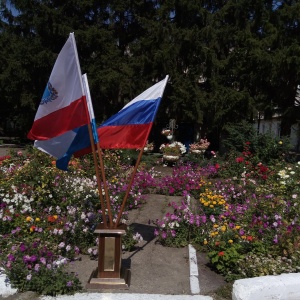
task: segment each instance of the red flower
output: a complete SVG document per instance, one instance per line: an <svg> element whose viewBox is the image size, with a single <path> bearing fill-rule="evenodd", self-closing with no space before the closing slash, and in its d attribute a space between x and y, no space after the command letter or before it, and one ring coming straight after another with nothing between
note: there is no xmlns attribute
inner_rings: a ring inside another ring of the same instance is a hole
<svg viewBox="0 0 300 300"><path fill-rule="evenodd" d="M57 219L53 216L48 216L48 221L54 223L56 220Z"/></svg>
<svg viewBox="0 0 300 300"><path fill-rule="evenodd" d="M219 240L218 242L217 240L215 243L215 246L219 246L220 244Z"/></svg>
<svg viewBox="0 0 300 300"><path fill-rule="evenodd" d="M251 236L247 236L246 240L247 238L247 241L253 241L253 237Z"/></svg>
<svg viewBox="0 0 300 300"><path fill-rule="evenodd" d="M221 167L220 166L219 164L215 164L216 171L217 170Z"/></svg>
<svg viewBox="0 0 300 300"><path fill-rule="evenodd" d="M260 172L262 173L266 173L268 170L269 169L265 166L261 165L258 167L260 168Z"/></svg>
<svg viewBox="0 0 300 300"><path fill-rule="evenodd" d="M236 157L236 162L239 163L243 162L244 160L244 158L242 157L238 157L237 159Z"/></svg>
<svg viewBox="0 0 300 300"><path fill-rule="evenodd" d="M248 141L244 144L248 145L252 144Z"/></svg>
<svg viewBox="0 0 300 300"><path fill-rule="evenodd" d="M223 251L221 251L217 254L220 256L224 256L225 254L225 252Z"/></svg>

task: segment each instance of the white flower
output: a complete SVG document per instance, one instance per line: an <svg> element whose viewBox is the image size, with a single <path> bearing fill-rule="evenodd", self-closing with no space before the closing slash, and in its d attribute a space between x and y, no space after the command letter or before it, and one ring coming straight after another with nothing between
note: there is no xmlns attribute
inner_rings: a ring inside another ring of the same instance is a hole
<svg viewBox="0 0 300 300"><path fill-rule="evenodd" d="M60 248L64 248L65 244L66 243L62 242L57 246Z"/></svg>

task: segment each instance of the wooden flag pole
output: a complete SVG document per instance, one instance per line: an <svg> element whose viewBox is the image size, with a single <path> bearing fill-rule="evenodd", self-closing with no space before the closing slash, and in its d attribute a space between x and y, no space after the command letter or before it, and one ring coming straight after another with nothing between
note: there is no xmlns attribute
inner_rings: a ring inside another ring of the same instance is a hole
<svg viewBox="0 0 300 300"><path fill-rule="evenodd" d="M105 206L102 192L101 181L98 167L98 163L96 153L93 135L90 121L88 124L88 129L91 145L93 155L95 171L96 173L97 184L100 201L103 222L105 227L107 228L107 224L105 212ZM88 110L86 101L84 101L87 113L88 113Z"/></svg>
<svg viewBox="0 0 300 300"><path fill-rule="evenodd" d="M108 191L106 179L104 166L102 152L98 141L97 146L97 150L100 163L100 167L101 171L104 190L106 198L106 206L108 211L109 221L109 228L112 228L113 224L112 215L111 210L110 199Z"/></svg>
<svg viewBox="0 0 300 300"><path fill-rule="evenodd" d="M138 158L131 176L130 182L126 191L126 193L123 200L118 216L115 224L115 228L117 228L119 224L123 211L129 195L133 182L139 164L144 150L144 146L143 146L138 156Z"/></svg>

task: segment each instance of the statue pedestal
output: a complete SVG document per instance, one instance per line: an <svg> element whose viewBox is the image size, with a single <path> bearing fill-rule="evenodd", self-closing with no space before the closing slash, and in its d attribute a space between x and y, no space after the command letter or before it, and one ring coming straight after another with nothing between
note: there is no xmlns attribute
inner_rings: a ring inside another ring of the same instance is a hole
<svg viewBox="0 0 300 300"><path fill-rule="evenodd" d="M126 225L122 224L116 228L105 228L102 223L96 228L95 232L99 237L98 262L98 268L93 271L89 280L86 286L87 289L128 289L130 282L130 276L131 274L130 269L126 269L122 268L122 261L121 257L122 251L122 237L126 232Z"/></svg>

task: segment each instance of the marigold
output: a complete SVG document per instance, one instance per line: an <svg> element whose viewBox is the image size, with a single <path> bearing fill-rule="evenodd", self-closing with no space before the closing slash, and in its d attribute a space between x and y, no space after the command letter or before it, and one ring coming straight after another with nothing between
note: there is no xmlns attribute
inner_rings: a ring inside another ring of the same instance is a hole
<svg viewBox="0 0 300 300"><path fill-rule="evenodd" d="M226 230L226 226L222 226L221 229L221 231L225 232Z"/></svg>
<svg viewBox="0 0 300 300"><path fill-rule="evenodd" d="M27 222L29 222L33 219L29 216L27 216L26 219Z"/></svg>

